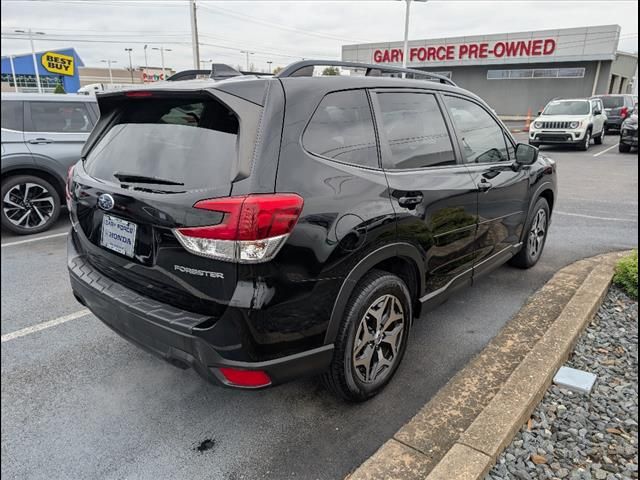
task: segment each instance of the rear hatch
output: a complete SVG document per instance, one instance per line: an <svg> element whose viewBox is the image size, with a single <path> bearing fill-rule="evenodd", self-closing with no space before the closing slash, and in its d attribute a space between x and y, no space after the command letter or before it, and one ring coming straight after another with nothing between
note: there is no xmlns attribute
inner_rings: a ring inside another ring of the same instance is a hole
<svg viewBox="0 0 640 480"><path fill-rule="evenodd" d="M256 134L262 107L224 92L198 91L143 91L112 93L98 98L102 118L83 150L83 160L73 169L70 193L71 214L77 243L94 267L125 286L157 300L198 313L218 315L230 301L236 286L237 267L235 263L193 254L186 250L175 234L176 228L219 225L226 214L193 207L200 200L230 196L234 181L249 176Z"/></svg>
<svg viewBox="0 0 640 480"><path fill-rule="evenodd" d="M618 121L622 119L627 116L629 112L627 106L625 106L625 99L623 95L618 96L612 95L614 96L606 96L600 97L603 103L604 109L609 121Z"/></svg>

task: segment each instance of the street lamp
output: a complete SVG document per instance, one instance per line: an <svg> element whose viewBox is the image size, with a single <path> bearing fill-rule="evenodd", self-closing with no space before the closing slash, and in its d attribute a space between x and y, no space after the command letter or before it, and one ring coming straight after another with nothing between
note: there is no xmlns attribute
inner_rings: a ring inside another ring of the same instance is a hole
<svg viewBox="0 0 640 480"><path fill-rule="evenodd" d="M412 1L420 1L425 2L429 0L403 0L406 2L405 23L404 39L403 58L402 66L405 68L407 67L408 51L408 38L409 32L410 10L410 6ZM405 77L405 75L403 72L402 76Z"/></svg>
<svg viewBox="0 0 640 480"><path fill-rule="evenodd" d="M163 46L159 47L152 47L152 50L159 50L161 54L161 65L163 77L163 80L166 79L165 67L164 58L164 52L167 51L172 51L171 49L165 48Z"/></svg>
<svg viewBox="0 0 640 480"><path fill-rule="evenodd" d="M145 71L143 77L143 81L144 83L145 76L148 75L148 65L147 50L148 46L146 43L143 48L144 52L145 62Z"/></svg>
<svg viewBox="0 0 640 480"><path fill-rule="evenodd" d="M114 85L113 84L113 78L111 65L114 63L118 63L116 62L118 61L109 59L107 60L101 60L101 63L106 63L108 64L108 68L110 80L110 84Z"/></svg>
<svg viewBox="0 0 640 480"><path fill-rule="evenodd" d="M32 52L32 57L35 73L38 93L43 93L42 89L37 61L36 56L34 45L33 35L45 35L45 32L33 32L30 28L28 31L20 30L15 30L16 34L17 33L27 34L29 38Z"/></svg>
<svg viewBox="0 0 640 480"><path fill-rule="evenodd" d="M272 69L271 70L271 66L273 62L274 61L268 61L266 62L268 65L268 73L271 73Z"/></svg>
<svg viewBox="0 0 640 480"><path fill-rule="evenodd" d="M131 52L134 50L131 48L127 48L123 49L127 52L128 52L129 60L130 71L131 81L132 85L134 82L134 78L133 74L132 61Z"/></svg>
<svg viewBox="0 0 640 480"><path fill-rule="evenodd" d="M246 71L250 71L249 64L249 56L255 54L255 52L254 52L242 50L239 52L247 54L246 55Z"/></svg>

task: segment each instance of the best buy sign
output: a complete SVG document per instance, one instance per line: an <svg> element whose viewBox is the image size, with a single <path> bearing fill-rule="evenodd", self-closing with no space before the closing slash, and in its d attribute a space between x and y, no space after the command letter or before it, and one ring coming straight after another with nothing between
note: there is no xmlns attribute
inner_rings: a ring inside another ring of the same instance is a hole
<svg viewBox="0 0 640 480"><path fill-rule="evenodd" d="M46 70L52 73L71 76L74 76L74 57L54 52L46 52L42 54L41 63Z"/></svg>

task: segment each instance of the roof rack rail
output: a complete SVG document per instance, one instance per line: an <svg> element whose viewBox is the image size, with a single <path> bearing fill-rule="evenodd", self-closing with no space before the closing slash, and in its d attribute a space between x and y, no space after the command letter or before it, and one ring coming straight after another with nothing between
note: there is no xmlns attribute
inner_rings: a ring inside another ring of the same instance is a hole
<svg viewBox="0 0 640 480"><path fill-rule="evenodd" d="M314 67L319 66L334 66L351 68L366 69L365 76L382 76L384 72L393 73L401 73L411 75L411 78L423 77L428 80L434 81L453 86L457 86L452 80L442 75L424 71L399 67L387 66L383 66L375 64L329 60L303 60L291 64L286 67L275 76L279 78L312 76Z"/></svg>

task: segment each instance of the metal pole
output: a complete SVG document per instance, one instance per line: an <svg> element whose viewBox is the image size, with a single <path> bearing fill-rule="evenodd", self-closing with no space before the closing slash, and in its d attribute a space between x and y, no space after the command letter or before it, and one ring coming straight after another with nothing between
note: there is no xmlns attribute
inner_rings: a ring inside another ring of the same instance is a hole
<svg viewBox="0 0 640 480"><path fill-rule="evenodd" d="M131 81L132 85L134 82L133 70L132 65L132 58L131 56L132 48L125 48L125 51L127 51L129 56L130 73Z"/></svg>
<svg viewBox="0 0 640 480"><path fill-rule="evenodd" d="M600 74L601 66L601 61L598 61L593 85L592 90L591 96L594 96L596 93Z"/></svg>
<svg viewBox="0 0 640 480"><path fill-rule="evenodd" d="M191 5L190 6L191 28L192 38L193 60L194 68L199 70L200 64L199 43L198 38L197 19L196 8L196 4L195 0L190 0Z"/></svg>
<svg viewBox="0 0 640 480"><path fill-rule="evenodd" d="M111 60L108 60L107 63L108 63L108 67L110 80L110 84L113 85L113 80L111 64Z"/></svg>
<svg viewBox="0 0 640 480"><path fill-rule="evenodd" d="M271 61L267 61L268 67L268 73L271 73L272 69L271 71L271 66L273 62Z"/></svg>
<svg viewBox="0 0 640 480"><path fill-rule="evenodd" d="M407 65L408 51L408 40L409 30L410 10L411 0L406 0L406 7L405 24L404 41L403 56L403 60L402 65L405 69ZM405 75L403 72L402 76L405 77Z"/></svg>
<svg viewBox="0 0 640 480"><path fill-rule="evenodd" d="M162 73L164 78L162 79L165 80L166 78L165 66L164 55L164 47L162 46L160 47L161 57L161 63Z"/></svg>
<svg viewBox="0 0 640 480"><path fill-rule="evenodd" d="M10 64L12 76L13 78L15 91L18 92L17 78L16 77L14 63L13 59L14 57L13 55L9 55Z"/></svg>
<svg viewBox="0 0 640 480"><path fill-rule="evenodd" d="M145 82L144 74L148 76L148 64L147 51L148 45L145 44L144 47L145 66L145 71L142 79L143 81L144 84Z"/></svg>
<svg viewBox="0 0 640 480"><path fill-rule="evenodd" d="M32 53L32 58L35 72L36 80L38 91L38 93L43 93L40 78L39 71L37 63L36 55L33 38L32 30L30 28L28 32Z"/></svg>

